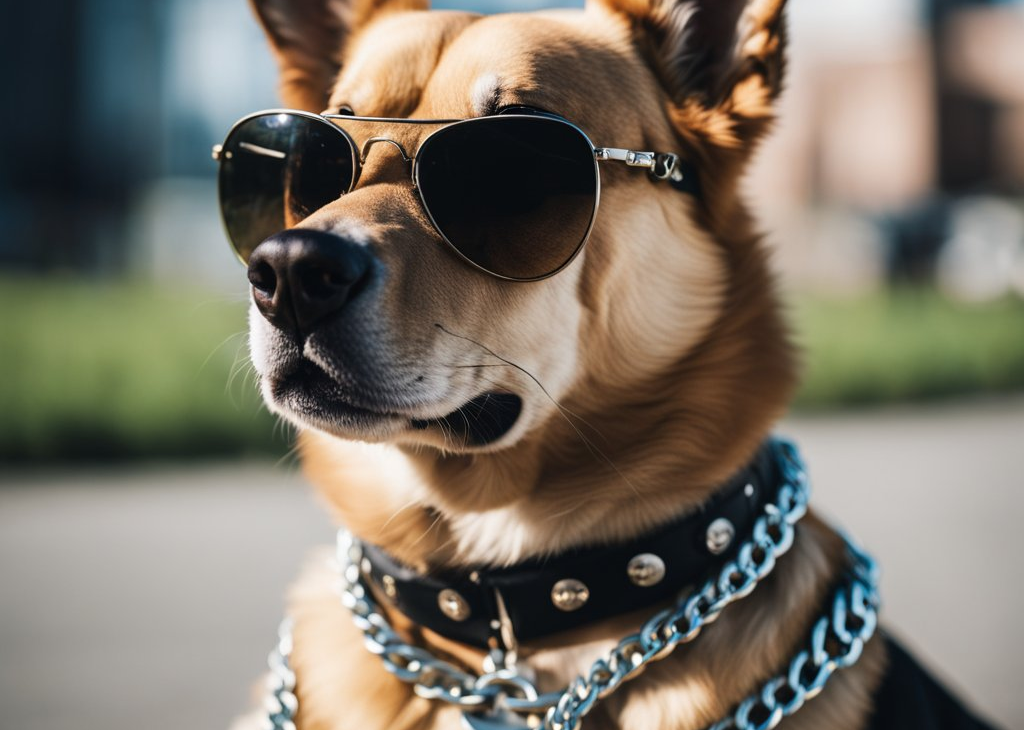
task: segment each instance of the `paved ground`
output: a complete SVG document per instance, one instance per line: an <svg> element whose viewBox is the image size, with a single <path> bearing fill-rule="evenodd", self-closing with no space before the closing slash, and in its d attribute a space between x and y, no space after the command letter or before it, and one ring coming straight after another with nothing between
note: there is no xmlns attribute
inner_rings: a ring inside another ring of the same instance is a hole
<svg viewBox="0 0 1024 730"><path fill-rule="evenodd" d="M287 469L261 464L225 465L0 476L0 728L15 730L174 730L225 727L233 713L247 705L251 680L260 670L280 613L282 592L308 546L331 540L331 529L299 478ZM875 552L883 564L887 622L954 685L1008 729L1024 727L1024 644L1021 560L1024 543L1024 399L794 420L781 429L798 438L809 458L816 502Z"/></svg>

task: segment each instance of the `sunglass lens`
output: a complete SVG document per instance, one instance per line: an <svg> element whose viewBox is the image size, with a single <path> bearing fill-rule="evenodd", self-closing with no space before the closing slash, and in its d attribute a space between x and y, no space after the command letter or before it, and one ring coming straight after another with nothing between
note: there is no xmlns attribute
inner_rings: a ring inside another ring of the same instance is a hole
<svg viewBox="0 0 1024 730"><path fill-rule="evenodd" d="M579 130L565 122L546 117L496 116L456 124L443 128L425 140L418 153L417 182L423 201L438 229L465 258L488 271L509 279L530 280L548 276L570 262L587 237L596 207L598 183L596 161L591 143Z"/></svg>
<svg viewBox="0 0 1024 730"><path fill-rule="evenodd" d="M342 131L325 120L291 113L267 113L247 119L233 129L222 147L220 158L219 191L222 216L231 243L238 256L246 263L257 245L269 236L297 223L351 189L354 171L354 152L351 142Z"/></svg>

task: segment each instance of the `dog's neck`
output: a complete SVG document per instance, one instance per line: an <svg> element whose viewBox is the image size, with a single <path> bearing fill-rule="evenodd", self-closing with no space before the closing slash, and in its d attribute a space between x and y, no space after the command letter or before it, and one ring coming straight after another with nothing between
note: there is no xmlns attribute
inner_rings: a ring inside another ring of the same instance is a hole
<svg viewBox="0 0 1024 730"><path fill-rule="evenodd" d="M306 470L345 526L409 564L511 564L534 555L556 553L572 546L627 539L695 508L750 459L784 409L794 384L793 357L779 313L765 257L757 241L751 237L725 246L730 285L719 315L697 346L689 349L672 368L637 390L616 389L617 399L566 400L564 407L572 416L556 417L516 446L490 454L445 457L433 451L347 444L320 435L303 434L303 441L317 441L317 447L303 450ZM609 390L584 383L577 391L606 394ZM647 396L642 402L628 397L639 389Z"/></svg>

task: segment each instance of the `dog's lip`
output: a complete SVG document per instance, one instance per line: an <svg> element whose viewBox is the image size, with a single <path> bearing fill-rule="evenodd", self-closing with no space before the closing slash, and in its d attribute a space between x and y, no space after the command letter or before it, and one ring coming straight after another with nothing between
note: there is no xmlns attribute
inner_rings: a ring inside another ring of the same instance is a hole
<svg viewBox="0 0 1024 730"><path fill-rule="evenodd" d="M286 374L277 376L269 381L270 391L275 401L285 404L300 413L311 412L368 418L408 420L411 416L378 396L358 394L343 386L322 369L312 362L304 360Z"/></svg>
<svg viewBox="0 0 1024 730"><path fill-rule="evenodd" d="M391 424L407 418L383 409L370 408L352 403L350 398L346 398L341 387L324 372L310 364L296 369L287 375L266 380L271 402L279 408L292 420L318 428L356 432Z"/></svg>
<svg viewBox="0 0 1024 730"><path fill-rule="evenodd" d="M415 431L439 430L449 448L459 439L465 446L478 447L490 445L504 437L518 421L524 403L519 396L507 391L490 390L476 395L454 409L439 402L403 405L397 405L378 394L364 393L358 396L340 384L326 372L310 361L303 361L288 373L268 380L269 390L274 401L302 420L310 419L312 425L335 424L344 430L371 427L405 428ZM401 398L405 403L416 399Z"/></svg>
<svg viewBox="0 0 1024 730"><path fill-rule="evenodd" d="M430 419L413 419L410 424L414 429L425 430L434 427L440 428L448 440L453 437L461 437L467 445L479 447L492 444L506 435L517 422L522 411L523 401L519 396L512 393L497 391L488 391L471 399L450 413L440 418Z"/></svg>

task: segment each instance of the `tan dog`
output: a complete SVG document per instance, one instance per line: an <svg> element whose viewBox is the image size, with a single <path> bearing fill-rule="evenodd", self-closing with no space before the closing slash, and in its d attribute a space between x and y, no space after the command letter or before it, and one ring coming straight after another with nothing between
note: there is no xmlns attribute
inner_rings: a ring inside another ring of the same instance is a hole
<svg viewBox="0 0 1024 730"><path fill-rule="evenodd" d="M293 214L298 229L346 237L368 250L383 273L359 296L359 311L318 323L298 341L280 324L270 298L252 309L252 354L269 407L299 427L304 468L340 521L357 535L418 570L475 565L504 565L573 548L625 540L696 508L753 455L785 407L794 385L793 353L781 322L763 247L739 196L739 180L759 140L770 127L784 72L783 0L591 0L585 10L485 17L457 12L426 12L418 0L255 0L255 5L281 66L283 99L290 108L381 117L468 119L523 105L565 116L599 144L677 153L698 171L701 195L686 195L626 168L603 167L600 210L584 251L563 272L539 282L513 283L486 275L452 254L424 214L401 157L417 145L415 128L389 129L395 151L376 145L354 190L317 210ZM765 582L702 635L602 702L586 720L586 727L697 730L718 721L788 661L807 634L846 558L839 536L811 515L802 520L794 546ZM294 587L289 612L295 621L292 666L298 678L298 727L303 730L459 728L458 710L417 696L364 649L362 636L338 601L332 573L316 564ZM784 723L785 728L862 728L885 665L885 645L876 639L857 664L836 674L820 696ZM632 614L521 649L544 691L562 687L635 626ZM393 611L390 618L416 641L480 673L483 653L419 630ZM473 402L496 424L482 434L466 423ZM488 415L486 396L492 394L507 412Z"/></svg>

